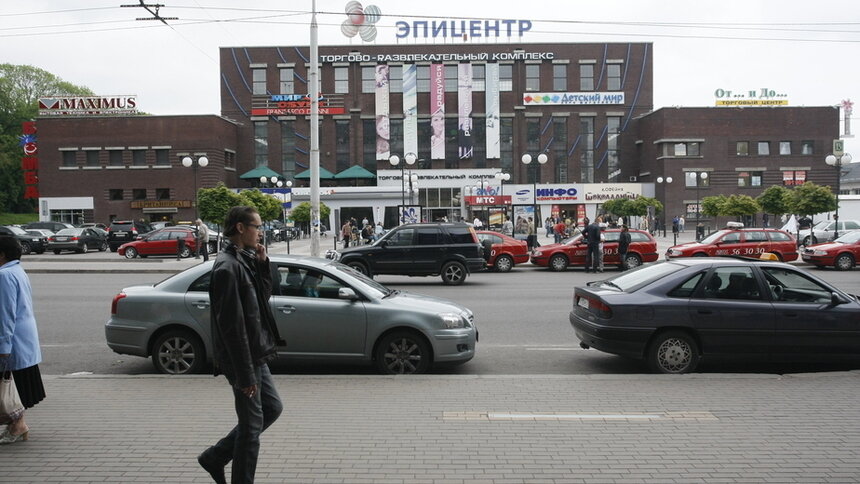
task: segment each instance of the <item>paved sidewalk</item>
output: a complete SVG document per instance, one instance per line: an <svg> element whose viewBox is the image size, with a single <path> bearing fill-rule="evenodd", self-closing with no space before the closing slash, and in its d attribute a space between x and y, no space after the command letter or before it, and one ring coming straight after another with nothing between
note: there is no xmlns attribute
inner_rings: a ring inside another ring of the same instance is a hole
<svg viewBox="0 0 860 484"><path fill-rule="evenodd" d="M274 376L286 408L281 420L263 435L257 483L530 483L857 482L860 477L860 372L794 375L745 375L461 376ZM0 481L5 483L88 482L204 483L208 477L196 464L195 456L234 424L231 395L222 377L114 376L45 376L48 398L27 413L32 440L0 447Z"/></svg>

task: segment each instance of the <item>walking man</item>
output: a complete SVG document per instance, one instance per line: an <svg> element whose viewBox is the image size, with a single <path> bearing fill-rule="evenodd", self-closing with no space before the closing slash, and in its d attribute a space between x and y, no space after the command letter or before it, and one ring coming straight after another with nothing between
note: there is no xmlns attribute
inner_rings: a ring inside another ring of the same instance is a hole
<svg viewBox="0 0 860 484"><path fill-rule="evenodd" d="M204 262L209 260L208 254L209 230L207 226L199 218L194 222L197 227L197 247L198 255L202 255Z"/></svg>
<svg viewBox="0 0 860 484"><path fill-rule="evenodd" d="M599 263L599 256L601 237L601 232L599 224L600 218L598 217L595 221L586 226L584 230L584 236L587 242L586 263L585 272L597 272Z"/></svg>
<svg viewBox="0 0 860 484"><path fill-rule="evenodd" d="M623 271L628 269L626 257L631 240L628 227L626 225L622 225L622 230L619 235L619 239L618 248L619 259L621 263L621 270Z"/></svg>
<svg viewBox="0 0 860 484"><path fill-rule="evenodd" d="M217 256L212 272L210 285L211 323L216 373L223 373L232 387L238 423L226 436L198 456L198 462L212 477L216 483L226 484L225 467L232 460L232 483L253 483L260 446L260 434L278 418L283 408L267 364L276 357L276 345L283 345L268 302L272 287L271 273L265 247L260 244L262 220L253 207L234 207L228 212L224 225L229 242Z"/></svg>

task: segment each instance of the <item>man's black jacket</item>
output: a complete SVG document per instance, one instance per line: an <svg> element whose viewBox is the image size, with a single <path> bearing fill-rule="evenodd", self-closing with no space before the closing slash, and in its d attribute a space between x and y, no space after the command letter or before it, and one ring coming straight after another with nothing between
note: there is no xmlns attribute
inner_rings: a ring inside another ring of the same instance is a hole
<svg viewBox="0 0 860 484"><path fill-rule="evenodd" d="M261 383L256 381L254 368L274 359L276 355L276 344L281 341L268 300L272 291L272 283L268 260L260 263L252 253L239 249L235 244L228 244L217 256L212 272L209 292L211 305L211 324L216 370L222 371L236 388L244 388Z"/></svg>

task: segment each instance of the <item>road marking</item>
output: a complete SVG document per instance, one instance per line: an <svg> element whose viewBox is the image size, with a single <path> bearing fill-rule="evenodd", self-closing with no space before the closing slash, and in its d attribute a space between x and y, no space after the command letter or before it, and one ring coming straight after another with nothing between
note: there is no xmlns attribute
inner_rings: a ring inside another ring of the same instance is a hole
<svg viewBox="0 0 860 484"><path fill-rule="evenodd" d="M607 413L591 413L527 412L443 412L442 419L448 421L476 420L481 421L621 421L646 421L644 422L663 420L701 422L711 422L720 420L709 411L689 411L682 412L643 413L637 412Z"/></svg>

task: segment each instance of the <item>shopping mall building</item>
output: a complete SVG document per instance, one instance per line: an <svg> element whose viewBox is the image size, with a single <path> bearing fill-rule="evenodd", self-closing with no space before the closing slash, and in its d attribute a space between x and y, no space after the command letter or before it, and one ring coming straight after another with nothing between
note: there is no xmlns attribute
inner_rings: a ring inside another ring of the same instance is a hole
<svg viewBox="0 0 860 484"><path fill-rule="evenodd" d="M666 205L667 216L695 214L698 201L709 195L738 193L756 196L771 184L793 185L807 180L833 185L836 173L823 162L840 130L837 107L755 107L653 108L653 45L649 43L593 43L513 44L431 44L319 46L321 200L335 210L325 225L338 227L340 219L351 216L396 224L399 206L425 220L481 217L498 221L502 214L535 216L540 221L552 215L577 216L598 214L602 201L622 197L655 196ZM220 182L239 189L260 186L260 176L294 182L292 201L308 200L308 171L310 155L309 47L225 47L220 50L221 116L143 116L109 112L100 116L70 110L37 118L39 160L38 183L41 217L75 221L107 221L114 218L191 219L196 187L210 187ZM184 167L182 158L197 160L205 155L208 165ZM498 172L510 175L506 182L497 177Z"/></svg>

